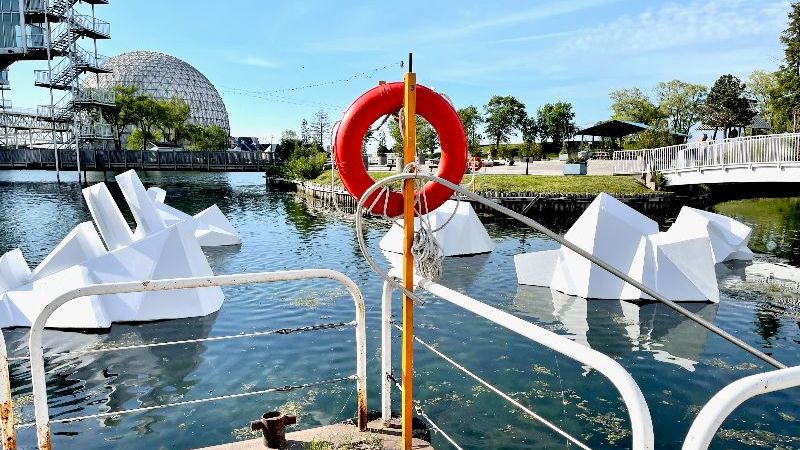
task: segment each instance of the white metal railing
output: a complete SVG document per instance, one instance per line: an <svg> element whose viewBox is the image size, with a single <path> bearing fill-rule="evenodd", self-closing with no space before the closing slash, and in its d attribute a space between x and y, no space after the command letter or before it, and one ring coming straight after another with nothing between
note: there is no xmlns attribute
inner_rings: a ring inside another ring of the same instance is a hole
<svg viewBox="0 0 800 450"><path fill-rule="evenodd" d="M78 102L93 102L107 104L114 104L115 100L115 93L113 90L88 87L82 87L74 93L73 101Z"/></svg>
<svg viewBox="0 0 800 450"><path fill-rule="evenodd" d="M731 412L743 402L755 396L800 386L800 366L797 366L749 376L738 380L725 387L707 402L693 422L682 447L683 450L703 450L707 449L720 426Z"/></svg>
<svg viewBox="0 0 800 450"><path fill-rule="evenodd" d="M110 124L100 123L80 123L77 128L79 137L90 139L107 139L113 137L113 128Z"/></svg>
<svg viewBox="0 0 800 450"><path fill-rule="evenodd" d="M351 379L356 379L358 425L360 430L366 430L367 412L365 309L363 297L359 288L350 278L339 272L327 269L300 270L252 273L114 283L92 285L71 290L57 297L47 304L35 319L30 330L29 345L32 385L38 448L44 450L51 449L50 424L147 411L155 409L255 395L287 390L283 387L179 402L55 420L49 418L42 337L48 318L62 305L72 300L86 296L199 288L313 279L330 279L343 285L353 298L355 309L355 320L345 324L330 324L317 328L322 329L345 325L353 325L355 329L356 349L356 375L291 387L296 388ZM0 407L11 406L10 392L5 345L3 340L0 344L0 375L4 384L0 389ZM1 430L5 442L14 441L15 436L11 409L3 409ZM189 341L170 342L73 352L67 353L83 353L99 351L110 351L157 346L182 344ZM191 340L197 342L236 338L287 332L286 330L273 330L265 332Z"/></svg>
<svg viewBox="0 0 800 450"><path fill-rule="evenodd" d="M778 134L732 138L709 141L699 141L674 146L652 149L614 151L614 174L642 174L654 171L668 172L709 167L734 165L777 164L788 162L800 162L800 133Z"/></svg>
<svg viewBox="0 0 800 450"><path fill-rule="evenodd" d="M87 15L76 14L72 16L71 20L74 25L85 30L87 30L106 36L110 36L110 23Z"/></svg>
<svg viewBox="0 0 800 450"><path fill-rule="evenodd" d="M632 432L632 450L654 449L654 436L652 422L648 406L640 389L629 373L618 363L608 356L574 341L446 287L424 279L418 279L417 286L440 298L486 319L526 338L596 370L610 380L620 394L628 410ZM391 418L391 395L392 383L390 377L392 370L391 306L394 289L389 281L384 281L382 304L382 409L382 417L385 422ZM580 448L588 449L588 446L464 367L415 336L417 341L459 370L482 384L519 409Z"/></svg>

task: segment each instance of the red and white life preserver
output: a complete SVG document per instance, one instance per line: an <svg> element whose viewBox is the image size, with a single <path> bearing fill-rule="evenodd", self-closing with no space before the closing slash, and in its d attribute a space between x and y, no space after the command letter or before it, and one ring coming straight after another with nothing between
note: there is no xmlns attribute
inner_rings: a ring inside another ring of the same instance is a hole
<svg viewBox="0 0 800 450"><path fill-rule="evenodd" d="M363 94L348 108L336 131L334 149L337 168L343 183L349 193L359 199L374 182L364 166L361 153L363 139L370 126L382 116L395 113L403 107L404 87L403 82L393 82L376 86ZM443 96L424 86L416 84L416 112L430 123L438 134L441 150L441 157L436 175L456 184L460 183L466 166L466 136L457 112ZM452 190L438 183L427 182L418 194L427 200L417 207L424 214L441 206L452 194ZM372 209L373 213L395 217L403 214L403 198L401 193L391 192L384 212L384 199L378 200ZM372 194L365 204L371 205L380 191Z"/></svg>

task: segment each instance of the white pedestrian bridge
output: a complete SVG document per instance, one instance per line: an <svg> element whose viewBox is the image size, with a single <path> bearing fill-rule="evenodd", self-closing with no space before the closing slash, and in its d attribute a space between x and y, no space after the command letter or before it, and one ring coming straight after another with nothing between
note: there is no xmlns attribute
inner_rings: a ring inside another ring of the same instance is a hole
<svg viewBox="0 0 800 450"><path fill-rule="evenodd" d="M614 174L633 174L644 175L657 171L662 173L672 186L683 185L722 183L769 182L800 182L800 133L786 133L697 142L653 149L614 151Z"/></svg>

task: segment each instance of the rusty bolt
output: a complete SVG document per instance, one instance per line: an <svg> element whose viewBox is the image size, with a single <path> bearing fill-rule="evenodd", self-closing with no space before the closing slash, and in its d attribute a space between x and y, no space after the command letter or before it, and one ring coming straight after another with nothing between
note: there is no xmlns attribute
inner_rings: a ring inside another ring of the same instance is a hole
<svg viewBox="0 0 800 450"><path fill-rule="evenodd" d="M296 424L297 420L296 416L290 415L285 415L278 411L271 411L262 415L261 419L251 422L250 427L252 431L261 431L264 439L264 445L268 448L278 449L286 446L285 429L286 426Z"/></svg>

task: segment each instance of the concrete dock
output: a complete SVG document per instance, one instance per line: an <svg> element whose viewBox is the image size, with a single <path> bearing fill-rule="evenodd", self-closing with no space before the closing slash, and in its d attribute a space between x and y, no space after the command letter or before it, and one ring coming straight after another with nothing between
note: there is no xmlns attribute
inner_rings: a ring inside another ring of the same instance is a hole
<svg viewBox="0 0 800 450"><path fill-rule="evenodd" d="M336 424L288 433L286 435L287 443L286 450L303 450L309 448L309 444L313 442L318 443L326 442L332 444L330 447L320 447L331 450L401 450L400 429L395 427L384 427L381 420L375 420L368 423L366 432L359 432L355 426L347 424ZM263 439L259 438L203 448L198 450L261 450L266 448ZM419 439L414 439L412 449L417 450L434 450L429 443Z"/></svg>

